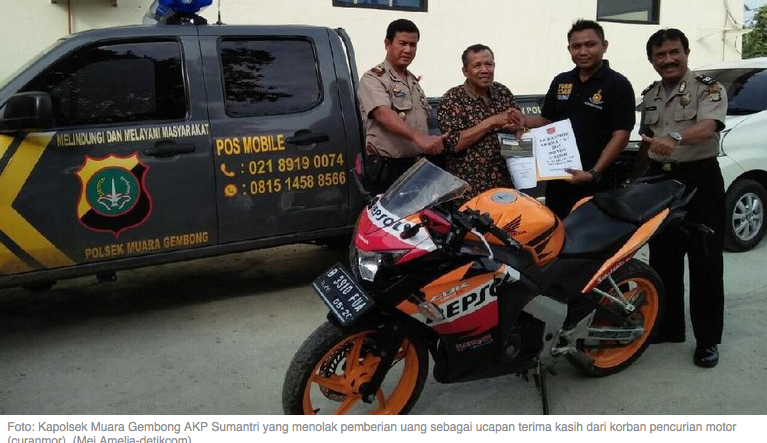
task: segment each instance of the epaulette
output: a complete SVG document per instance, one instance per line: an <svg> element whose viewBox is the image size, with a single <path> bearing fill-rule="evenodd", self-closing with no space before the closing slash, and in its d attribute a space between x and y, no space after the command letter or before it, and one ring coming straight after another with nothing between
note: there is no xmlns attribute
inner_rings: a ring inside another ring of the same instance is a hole
<svg viewBox="0 0 767 443"><path fill-rule="evenodd" d="M379 77L383 75L385 71L382 65L378 65L370 70L374 75L379 76Z"/></svg>
<svg viewBox="0 0 767 443"><path fill-rule="evenodd" d="M658 84L658 81L654 81L653 83L644 89L641 93L642 96L646 94L648 92Z"/></svg>
<svg viewBox="0 0 767 443"><path fill-rule="evenodd" d="M695 77L696 80L706 85L710 86L715 84L719 82L711 77L703 75L699 75Z"/></svg>

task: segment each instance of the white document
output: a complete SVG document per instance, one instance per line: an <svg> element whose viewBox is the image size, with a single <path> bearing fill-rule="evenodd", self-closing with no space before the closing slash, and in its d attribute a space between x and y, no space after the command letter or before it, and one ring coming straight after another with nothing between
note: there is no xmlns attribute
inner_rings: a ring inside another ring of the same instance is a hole
<svg viewBox="0 0 767 443"><path fill-rule="evenodd" d="M534 138L534 154L539 180L550 180L573 177L564 170L569 169L583 170L578 149L570 120L558 121L542 127L530 130Z"/></svg>
<svg viewBox="0 0 767 443"><path fill-rule="evenodd" d="M536 187L537 183L537 178L535 160L533 153L533 139L530 133L523 134L521 140L518 142L513 134L503 134L499 133L498 135L501 146L502 154L505 158L515 189L527 189Z"/></svg>

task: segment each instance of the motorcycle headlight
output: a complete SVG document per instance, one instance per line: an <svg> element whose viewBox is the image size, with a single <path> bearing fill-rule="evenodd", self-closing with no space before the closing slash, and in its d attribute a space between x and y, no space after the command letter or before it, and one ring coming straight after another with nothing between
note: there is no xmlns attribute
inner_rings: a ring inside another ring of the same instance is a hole
<svg viewBox="0 0 767 443"><path fill-rule="evenodd" d="M354 248L352 259L357 271L359 277L364 280L372 282L380 268L393 265L398 259L408 252L408 250L380 251L365 251Z"/></svg>

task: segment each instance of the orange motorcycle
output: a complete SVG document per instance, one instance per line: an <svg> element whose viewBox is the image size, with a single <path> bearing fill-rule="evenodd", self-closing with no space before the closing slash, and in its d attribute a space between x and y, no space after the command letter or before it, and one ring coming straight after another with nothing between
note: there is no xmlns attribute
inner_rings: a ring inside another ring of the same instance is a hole
<svg viewBox="0 0 767 443"><path fill-rule="evenodd" d="M645 182L599 194L580 202L563 221L536 200L511 188L485 191L456 210L450 202L467 191L467 183L422 159L380 196L371 199L358 221L350 250L350 270L338 263L314 280L313 287L329 309L328 320L306 339L289 366L283 388L283 410L287 414L408 413L417 401L428 375L429 353L434 359L433 377L440 383L461 382L509 374L533 375L541 394L544 414L549 412L544 373L563 357L589 376L606 376L626 369L644 353L664 312L664 288L655 270L633 256L658 231L684 222L684 208L694 192L677 181Z"/></svg>

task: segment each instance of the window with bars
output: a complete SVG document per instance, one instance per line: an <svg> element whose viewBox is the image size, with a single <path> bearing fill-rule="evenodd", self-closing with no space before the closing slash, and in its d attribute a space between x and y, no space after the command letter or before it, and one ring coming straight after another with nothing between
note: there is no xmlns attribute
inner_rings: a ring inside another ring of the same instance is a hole
<svg viewBox="0 0 767 443"><path fill-rule="evenodd" d="M353 7L366 8L383 9L408 11L425 12L428 10L427 5L427 0L333 0L333 6L342 7Z"/></svg>
<svg viewBox="0 0 767 443"><path fill-rule="evenodd" d="M604 21L630 23L649 24L659 24L659 18L660 0L597 0L597 21Z"/></svg>

